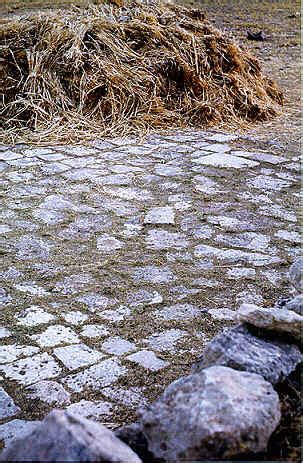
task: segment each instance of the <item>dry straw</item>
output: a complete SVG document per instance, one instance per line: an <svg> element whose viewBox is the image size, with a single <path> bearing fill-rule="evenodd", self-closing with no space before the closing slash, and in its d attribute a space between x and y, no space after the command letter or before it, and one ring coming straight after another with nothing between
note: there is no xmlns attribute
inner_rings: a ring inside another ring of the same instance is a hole
<svg viewBox="0 0 303 463"><path fill-rule="evenodd" d="M122 7L106 4L85 9L58 10L41 14L30 14L21 18L3 20L1 28L0 69L0 83L2 96L1 123L1 138L4 142L29 141L33 143L50 142L57 143L83 141L102 136L132 133L142 134L152 129L163 129L175 127L204 127L225 124L239 127L248 122L268 120L280 112L283 99L281 92L274 82L262 74L259 62L231 39L210 25L201 11L170 5L143 4L138 2L131 2Z"/></svg>

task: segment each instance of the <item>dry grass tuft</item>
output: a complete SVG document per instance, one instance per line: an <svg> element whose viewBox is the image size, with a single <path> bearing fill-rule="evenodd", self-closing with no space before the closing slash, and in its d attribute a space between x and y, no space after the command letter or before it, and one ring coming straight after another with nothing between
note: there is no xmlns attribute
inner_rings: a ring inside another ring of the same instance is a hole
<svg viewBox="0 0 303 463"><path fill-rule="evenodd" d="M280 112L283 99L282 93L273 81L263 75L258 61L208 22L201 11L170 5L146 5L135 1L123 6L104 4L94 7L27 15L18 20L14 19L2 20L0 55L0 90L2 94L2 139L6 142L26 141L35 142L77 142L108 135L120 135L128 133L143 133L153 129L191 126L200 128L225 123L237 127L248 122L268 120Z"/></svg>

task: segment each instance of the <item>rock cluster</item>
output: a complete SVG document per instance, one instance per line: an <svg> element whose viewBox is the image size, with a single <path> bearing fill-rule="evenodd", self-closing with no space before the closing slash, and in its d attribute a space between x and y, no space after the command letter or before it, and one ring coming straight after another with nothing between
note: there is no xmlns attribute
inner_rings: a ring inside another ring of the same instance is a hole
<svg viewBox="0 0 303 463"><path fill-rule="evenodd" d="M193 367L191 374L173 382L155 402L138 411L138 422L120 429L113 433L100 424L78 417L68 411L52 411L30 436L16 441L2 453L1 461L20 461L24 460L31 461L106 461L110 462L171 461L177 462L198 460L229 459L265 451L270 437L280 422L281 414L279 399L274 387L286 378L302 360L299 344L302 321L302 295L297 295L282 308L264 308L251 304L242 304L238 312L239 325L222 332L209 343L200 359ZM289 275L296 293L300 292L303 258L292 264Z"/></svg>

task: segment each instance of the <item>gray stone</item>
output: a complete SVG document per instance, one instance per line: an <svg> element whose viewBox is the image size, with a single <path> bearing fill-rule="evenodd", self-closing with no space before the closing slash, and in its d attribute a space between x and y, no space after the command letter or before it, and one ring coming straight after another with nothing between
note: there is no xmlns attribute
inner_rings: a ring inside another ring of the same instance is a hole
<svg viewBox="0 0 303 463"><path fill-rule="evenodd" d="M61 347L54 349L54 354L64 365L67 369L72 370L91 365L97 362L105 356L96 350L94 350L87 346L83 344L77 344L75 345Z"/></svg>
<svg viewBox="0 0 303 463"><path fill-rule="evenodd" d="M155 333L142 341L147 344L152 348L157 351L170 351L171 353L175 352L176 348L175 344L180 340L189 335L186 331L175 329L170 329L164 331L160 333Z"/></svg>
<svg viewBox="0 0 303 463"><path fill-rule="evenodd" d="M54 381L46 380L42 380L26 388L27 397L33 399L37 399L50 405L61 405L70 403L70 394L64 389L62 385Z"/></svg>
<svg viewBox="0 0 303 463"><path fill-rule="evenodd" d="M18 419L13 420L8 422L4 424L0 425L0 440L3 440L5 445L7 445L13 442L17 439L21 439L27 436L33 432L40 423L39 421L30 421ZM3 454L0 454L0 461L7 461L3 456ZM24 458L21 460L24 461Z"/></svg>
<svg viewBox="0 0 303 463"><path fill-rule="evenodd" d="M136 350L136 346L135 344L124 339L118 336L114 336L116 337L108 338L101 346L102 350L103 350L109 354L115 355L119 356L132 351Z"/></svg>
<svg viewBox="0 0 303 463"><path fill-rule="evenodd" d="M66 377L61 381L65 384L74 392L81 392L87 388L91 388L95 390L99 390L99 389L112 384L115 382L123 375L127 372L127 369L121 365L119 361L113 358L114 359L108 359L90 367L85 370L75 374Z"/></svg>
<svg viewBox="0 0 303 463"><path fill-rule="evenodd" d="M303 315L303 295L298 295L289 301L285 304L284 308L288 310L291 310L299 314L299 315Z"/></svg>
<svg viewBox="0 0 303 463"><path fill-rule="evenodd" d="M14 416L20 413L21 409L17 406L15 404L13 400L1 386L0 387L0 420Z"/></svg>
<svg viewBox="0 0 303 463"><path fill-rule="evenodd" d="M298 347L296 346L277 341L268 341L255 336L245 326L239 326L225 331L217 336L206 346L201 359L194 367L193 371L197 373L210 366L217 365L225 366L239 370L259 374L266 380L273 384L283 381L296 367L303 358Z"/></svg>
<svg viewBox="0 0 303 463"><path fill-rule="evenodd" d="M29 435L24 438L17 441L6 449L2 454L1 461L50 461L54 462L61 461L90 461L94 462L98 461L118 463L140 463L141 461L137 455L125 444L116 437L113 432L107 429L102 425L78 416L68 411L61 411L57 410L50 413L36 429Z"/></svg>
<svg viewBox="0 0 303 463"><path fill-rule="evenodd" d="M146 350L143 350L136 353L130 355L125 358L130 361L136 363L145 368L152 371L157 371L163 368L168 365L168 362L166 362L158 358L154 353L154 352Z"/></svg>
<svg viewBox="0 0 303 463"><path fill-rule="evenodd" d="M166 267L161 267L148 266L144 267L137 267L134 273L134 279L137 281L141 281L148 282L156 284L164 284L175 281L176 278L170 269Z"/></svg>
<svg viewBox="0 0 303 463"><path fill-rule="evenodd" d="M169 307L165 307L156 311L155 310L155 315L160 318L166 320L185 320L194 318L199 316L204 312L200 309L190 304L176 304Z"/></svg>
<svg viewBox="0 0 303 463"><path fill-rule="evenodd" d="M164 206L166 207L156 207L149 210L144 219L144 224L172 224L172 226L175 222L175 216L173 208L168 206Z"/></svg>
<svg viewBox="0 0 303 463"><path fill-rule="evenodd" d="M86 321L89 317L85 314L79 311L72 311L64 314L62 314L62 316L66 322L76 326L79 325L80 325Z"/></svg>
<svg viewBox="0 0 303 463"><path fill-rule="evenodd" d="M218 167L233 168L238 169L257 166L260 163L251 160L234 156L227 154L222 155L221 153L216 153L209 155L203 156L193 159L193 162L203 165Z"/></svg>
<svg viewBox="0 0 303 463"><path fill-rule="evenodd" d="M109 334L109 332L108 328L104 325L85 325L82 330L80 334L81 334L81 336L88 338L96 338L104 336Z"/></svg>
<svg viewBox="0 0 303 463"><path fill-rule="evenodd" d="M41 307L37 306L32 306L28 308L27 308L20 312L16 316L17 320L18 318L17 324L20 325L28 327L36 326L41 324L45 324L55 319L54 315L51 314L42 309Z"/></svg>
<svg viewBox="0 0 303 463"><path fill-rule="evenodd" d="M209 459L229 459L242 453L251 452L260 452L265 450L270 436L277 426L280 420L280 408L278 395L273 389L270 383L266 382L260 375L244 372L239 372L230 368L219 366L215 366L205 369L200 373L179 379L170 385L159 399L140 413L140 419L143 430L148 442L148 447L155 457L169 461L191 461Z"/></svg>
<svg viewBox="0 0 303 463"><path fill-rule="evenodd" d="M79 342L79 338L71 329L71 328L60 325L51 325L43 332L40 334L30 336L34 340L42 347L51 347L64 344L71 344Z"/></svg>
<svg viewBox="0 0 303 463"><path fill-rule="evenodd" d="M44 379L53 378L59 375L61 369L59 366L50 355L46 353L42 353L33 356L18 360L12 363L5 365L0 365L0 371L5 374L7 378L16 381L21 384L25 385L29 385Z"/></svg>
<svg viewBox="0 0 303 463"><path fill-rule="evenodd" d="M188 247L188 242L185 235L180 233L172 233L165 230L154 229L149 231L146 240L147 246L152 249L158 249L179 248Z"/></svg>
<svg viewBox="0 0 303 463"><path fill-rule="evenodd" d="M112 406L109 402L99 401L93 402L95 401L89 401L82 399L80 402L69 405L66 410L71 414L79 415L79 417L97 420L101 418L107 417L112 414Z"/></svg>
<svg viewBox="0 0 303 463"><path fill-rule="evenodd" d="M21 345L15 344L6 344L8 345L4 345L0 346L0 364L4 364L12 362L20 358L35 354L39 351L39 348L32 346Z"/></svg>
<svg viewBox="0 0 303 463"><path fill-rule="evenodd" d="M289 270L289 278L292 285L296 290L299 294L303 292L303 257L298 257L292 265Z"/></svg>
<svg viewBox="0 0 303 463"><path fill-rule="evenodd" d="M137 408L140 406L144 406L147 404L147 400L145 398L142 394L142 390L137 387L131 387L127 389L123 389L117 386L111 386L102 389L102 394L116 403L120 403L128 407L133 408Z"/></svg>
<svg viewBox="0 0 303 463"><path fill-rule="evenodd" d="M113 252L122 248L124 244L123 242L108 234L103 234L102 236L98 238L97 243L97 249L102 252L109 253Z"/></svg>
<svg viewBox="0 0 303 463"><path fill-rule="evenodd" d="M300 341L303 318L302 316L290 310L274 308L265 308L252 304L242 304L238 311L238 320L263 329L272 331L289 336L298 341Z"/></svg>

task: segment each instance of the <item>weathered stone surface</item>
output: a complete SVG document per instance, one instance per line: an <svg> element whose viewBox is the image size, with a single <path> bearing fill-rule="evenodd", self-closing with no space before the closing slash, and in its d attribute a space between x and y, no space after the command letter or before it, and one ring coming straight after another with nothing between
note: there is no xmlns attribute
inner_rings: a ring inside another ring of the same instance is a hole
<svg viewBox="0 0 303 463"><path fill-rule="evenodd" d="M67 404L70 403L70 394L64 389L62 385L54 381L43 380L36 383L26 388L27 396L33 399L38 399L48 404L52 405L56 404L57 405Z"/></svg>
<svg viewBox="0 0 303 463"><path fill-rule="evenodd" d="M227 459L246 452L259 452L265 450L270 436L280 421L280 408L278 395L273 389L270 383L266 382L260 375L244 372L239 372L230 368L219 366L214 366L204 370L200 373L185 377L172 383L160 398L145 410L139 412L141 425L148 442L148 449L158 458L162 458L166 461L187 461L207 459Z"/></svg>
<svg viewBox="0 0 303 463"><path fill-rule="evenodd" d="M164 206L166 207L156 207L151 209L146 215L144 219L144 224L174 224L175 222L175 214L173 208L168 206Z"/></svg>
<svg viewBox="0 0 303 463"><path fill-rule="evenodd" d="M303 358L297 346L277 341L267 341L255 336L244 326L240 326L227 330L217 336L207 345L199 362L194 365L193 372L197 373L201 372L204 368L215 365L220 365L229 367L237 370L260 374L266 380L273 384L280 382L285 378L293 371Z"/></svg>
<svg viewBox="0 0 303 463"><path fill-rule="evenodd" d="M265 308L252 304L242 304L238 311L238 320L263 329L277 332L278 333L287 335L298 341L300 340L303 318L303 317L290 310L274 308Z"/></svg>
<svg viewBox="0 0 303 463"><path fill-rule="evenodd" d="M298 292L301 293L303 292L303 257L298 257L292 265L289 270L289 276L291 283Z"/></svg>
<svg viewBox="0 0 303 463"><path fill-rule="evenodd" d="M128 463L132 462L137 463L141 462L138 456L125 444L116 437L113 432L107 429L102 425L77 416L71 412L67 412L57 410L50 413L36 429L28 436L15 442L4 451L1 456L1 461L50 461L54 462L59 461L89 461L120 462Z"/></svg>
<svg viewBox="0 0 303 463"><path fill-rule="evenodd" d="M299 314L299 315L303 315L303 295L298 295L285 304L284 308L288 310L291 310Z"/></svg>
<svg viewBox="0 0 303 463"><path fill-rule="evenodd" d="M10 417L14 416L20 413L21 409L17 406L15 404L13 400L1 386L0 387L0 420Z"/></svg>

